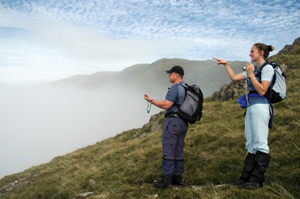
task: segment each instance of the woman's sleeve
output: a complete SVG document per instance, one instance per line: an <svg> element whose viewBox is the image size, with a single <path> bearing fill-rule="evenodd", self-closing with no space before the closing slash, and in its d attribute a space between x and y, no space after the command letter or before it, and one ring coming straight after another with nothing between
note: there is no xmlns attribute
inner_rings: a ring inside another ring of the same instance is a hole
<svg viewBox="0 0 300 199"><path fill-rule="evenodd" d="M248 76L248 75L246 71L244 71L243 74L247 80Z"/></svg>
<svg viewBox="0 0 300 199"><path fill-rule="evenodd" d="M270 81L270 83L274 74L274 70L272 66L268 64L268 65L265 66L262 71L261 77L261 81Z"/></svg>

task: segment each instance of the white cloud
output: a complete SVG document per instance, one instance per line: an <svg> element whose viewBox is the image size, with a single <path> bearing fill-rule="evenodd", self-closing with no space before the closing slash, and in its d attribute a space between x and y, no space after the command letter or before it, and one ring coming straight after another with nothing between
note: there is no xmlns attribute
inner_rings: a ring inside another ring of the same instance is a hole
<svg viewBox="0 0 300 199"><path fill-rule="evenodd" d="M24 64L34 68L35 72L48 73L44 71L52 71L53 77L57 74L57 79L66 74L91 73L106 70L120 70L131 65L139 63L149 63L165 57L174 57L190 59L208 59L212 56L219 55L228 60L248 60L248 51L253 43L260 42L271 44L279 50L299 36L300 32L299 20L300 16L299 12L300 4L296 1L256 1L252 2L230 1L158 1L143 0L113 1L98 1L94 0L80 1L59 1L54 0L33 2L28 1L4 3L0 4L0 26L9 27L25 30L24 32L15 31L8 39L6 34L0 34L1 45L0 51L5 52L2 56L1 65L7 64L13 67ZM31 74L30 69L24 75Z"/></svg>
<svg viewBox="0 0 300 199"><path fill-rule="evenodd" d="M16 74L18 79L23 75L38 79L38 75L43 78L41 74L49 73L48 78L60 71L59 78L65 78L61 75L72 75L66 70L75 71L78 73L91 73L103 70L120 70L131 65L141 62L150 61L150 62L160 58L169 56L173 50L183 45L183 43L174 41L157 41L135 40L113 40L104 35L93 30L86 29L81 27L59 22L55 22L48 20L37 19L33 17L24 17L18 22L23 25L16 25L22 28L27 28L26 36L25 40L19 38L24 37L24 31L15 32L15 38L6 43L5 48L0 49L5 54L1 58L4 63L9 63L15 69L10 71L11 67L2 68L2 74L0 77L4 75L9 76Z"/></svg>
<svg viewBox="0 0 300 199"><path fill-rule="evenodd" d="M104 88L96 90L87 90L64 88L57 86L23 86L4 86L0 84L0 97L1 101L0 106L0 156L1 162L0 179L5 175L12 174L39 164L47 162L59 155L63 155L77 149L113 136L125 130L135 128L139 128L144 124L148 122L150 116L146 111L146 103L143 97L143 93L133 89L129 90L124 88ZM159 109L152 106L151 114L157 113ZM122 102L125 94L127 100L126 105ZM109 95L103 95L103 93L109 93Z"/></svg>

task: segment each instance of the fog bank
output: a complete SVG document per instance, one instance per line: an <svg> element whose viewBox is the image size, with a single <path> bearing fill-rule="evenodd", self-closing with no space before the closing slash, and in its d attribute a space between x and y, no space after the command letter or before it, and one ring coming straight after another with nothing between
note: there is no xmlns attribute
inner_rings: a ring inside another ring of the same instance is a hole
<svg viewBox="0 0 300 199"><path fill-rule="evenodd" d="M153 107L149 115L146 111L147 104L143 97L144 92L125 88L107 88L87 90L45 85L9 86L0 85L0 159L1 163L0 178L10 174L20 172L26 169L49 161L57 156L64 155L77 149L98 142L127 130L134 128L140 128L144 124L148 122L151 115L157 113L160 109Z"/></svg>

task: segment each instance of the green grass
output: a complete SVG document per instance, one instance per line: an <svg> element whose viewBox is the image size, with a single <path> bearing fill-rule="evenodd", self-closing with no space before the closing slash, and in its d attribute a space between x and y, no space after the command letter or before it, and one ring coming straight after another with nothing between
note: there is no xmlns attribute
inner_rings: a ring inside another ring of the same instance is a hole
<svg viewBox="0 0 300 199"><path fill-rule="evenodd" d="M180 199L189 198L300 198L300 147L299 124L300 116L299 95L300 91L299 48L294 50L288 55L281 55L272 59L280 64L284 63L288 66L287 75L287 96L285 100L274 105L274 118L273 127L270 131L269 138L269 143L271 159L270 165L266 173L266 183L264 188L250 191L237 187L231 186L232 182L238 179L243 166L243 161L247 153L245 149L244 126L244 112L235 101L226 102L205 100L204 104L203 117L200 122L190 126L186 139L184 151L186 163L183 178L187 184L201 186L198 190L192 189L188 186L174 190L157 190L152 185L153 181L158 179L162 174L160 168L162 160L161 147L161 130L142 138L130 139L137 131L148 132L154 121L140 129L134 129L121 133L116 136L56 158L48 163L33 167L23 172L8 176L0 180L0 188L18 179L27 177L28 173L40 173L38 177L29 179L30 183L21 188L8 192L4 198L51 198L64 199L71 198L80 193L93 191L95 195L87 198L153 198L157 194L159 198L176 198ZM159 113L157 121L163 122L163 114ZM91 178L96 182L93 186L88 182ZM76 162L81 164L81 168L75 168ZM213 185L228 184L228 186L218 187Z"/></svg>

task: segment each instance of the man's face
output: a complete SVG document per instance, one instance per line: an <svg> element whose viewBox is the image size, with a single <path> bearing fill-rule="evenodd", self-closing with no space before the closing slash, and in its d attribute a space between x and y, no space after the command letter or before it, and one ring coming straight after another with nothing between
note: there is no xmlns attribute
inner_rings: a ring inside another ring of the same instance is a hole
<svg viewBox="0 0 300 199"><path fill-rule="evenodd" d="M169 80L172 84L176 79L178 74L177 74L173 72L171 73L169 73L168 77L169 75Z"/></svg>

